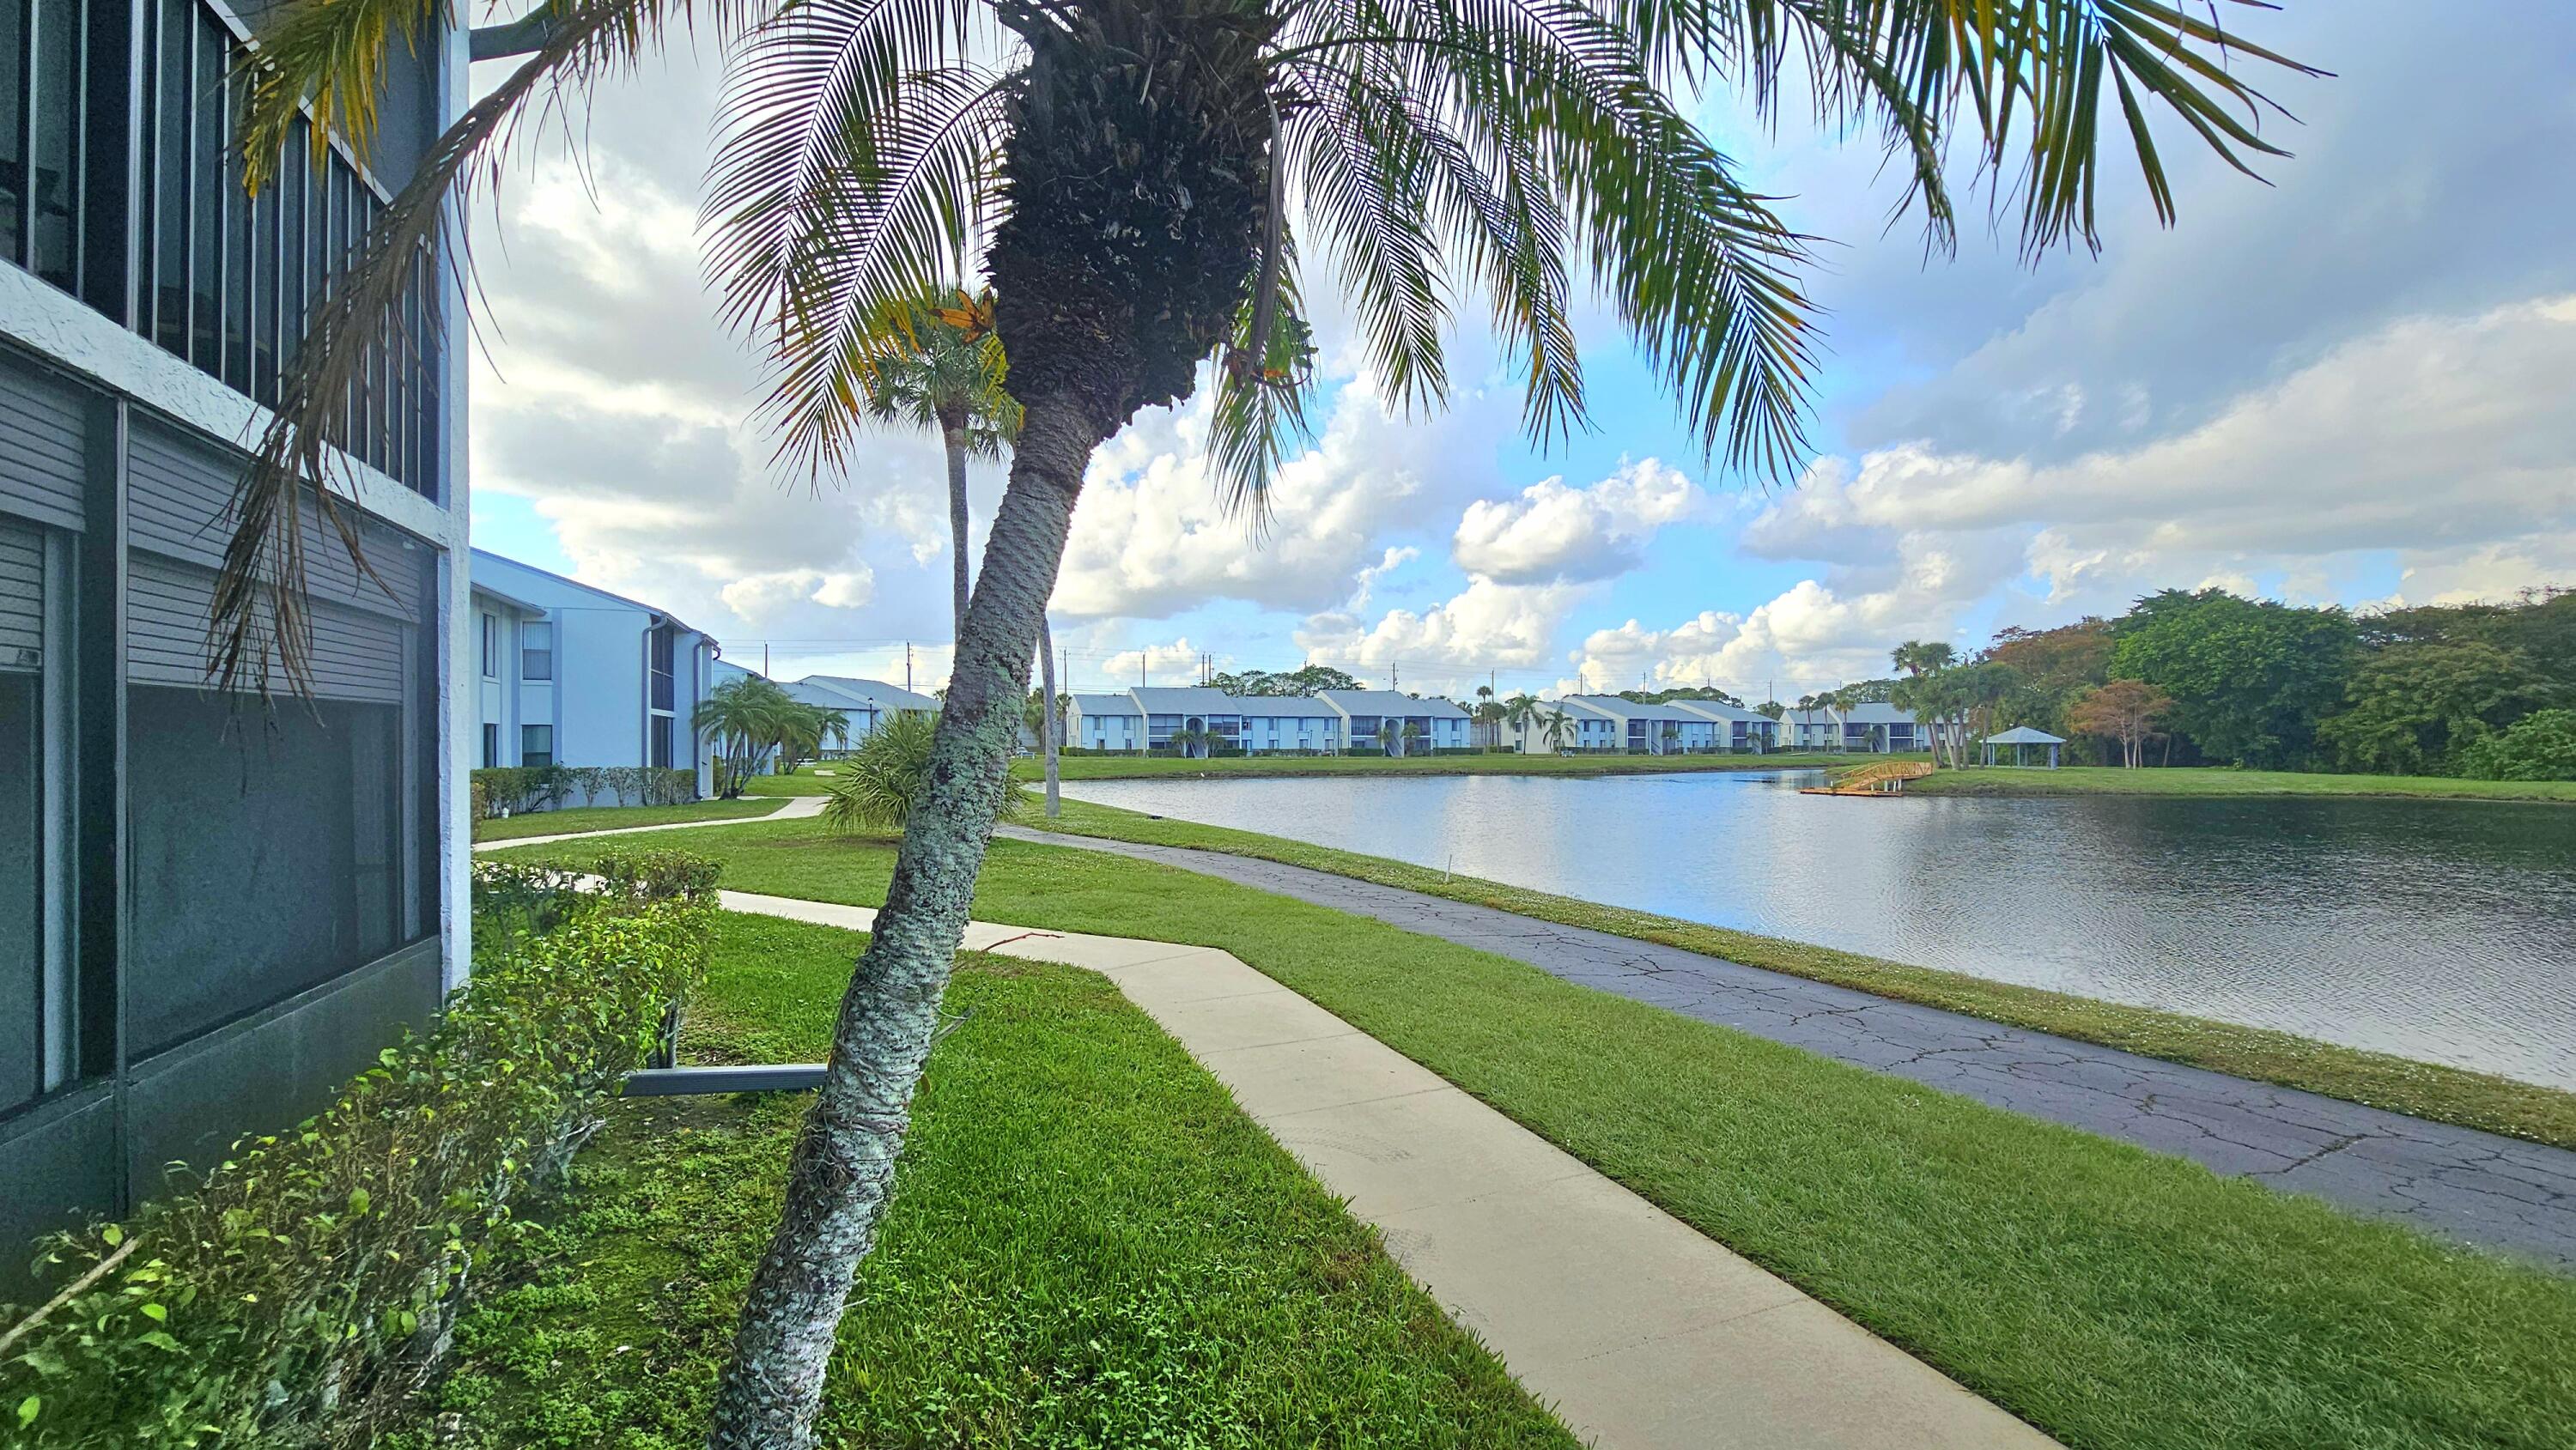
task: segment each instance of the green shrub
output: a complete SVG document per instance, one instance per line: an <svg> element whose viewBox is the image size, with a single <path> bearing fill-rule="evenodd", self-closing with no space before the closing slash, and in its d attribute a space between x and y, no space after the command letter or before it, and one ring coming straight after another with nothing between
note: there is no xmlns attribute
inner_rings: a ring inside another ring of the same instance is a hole
<svg viewBox="0 0 2576 1450"><path fill-rule="evenodd" d="M2458 754L2462 773L2476 779L2525 781L2576 780L2576 710L2560 708L2533 711L2500 733L2476 740Z"/></svg>
<svg viewBox="0 0 2576 1450"><path fill-rule="evenodd" d="M703 972L712 919L698 872L653 852L602 870L626 887L576 905L567 880L517 868L478 874L478 907L554 916L556 929L486 955L430 1033L394 1044L326 1110L289 1131L243 1138L197 1189L148 1203L131 1219L50 1240L39 1269L64 1281L107 1267L18 1340L0 1367L0 1418L23 1450L116 1446L361 1447L407 1410L409 1397L443 1352L454 1310L489 1247L512 1230L511 1200L534 1180L558 1171L590 1127L594 1108L657 1049L670 1010ZM0 1310L0 1324L21 1325L24 1307Z"/></svg>
<svg viewBox="0 0 2576 1450"><path fill-rule="evenodd" d="M603 795L617 805L673 805L697 799L696 771L684 768L547 766L486 767L470 772L475 819L501 813L518 814L557 808L576 797L588 804L601 804Z"/></svg>
<svg viewBox="0 0 2576 1450"><path fill-rule="evenodd" d="M900 831L927 790L937 717L925 712L906 712L885 716L837 766L824 812L826 826L844 834ZM1005 775L1002 816L1006 819L1026 814L1034 802L1029 786L1014 775Z"/></svg>

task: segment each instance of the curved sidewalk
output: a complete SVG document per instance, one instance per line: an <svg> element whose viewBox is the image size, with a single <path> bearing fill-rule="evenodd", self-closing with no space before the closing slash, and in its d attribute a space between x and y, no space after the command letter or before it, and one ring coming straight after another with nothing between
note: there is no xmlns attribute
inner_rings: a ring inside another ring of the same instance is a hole
<svg viewBox="0 0 2576 1450"><path fill-rule="evenodd" d="M1394 1258L1586 1442L1617 1450L2044 1450L2055 1442L1642 1199L1406 1058L1219 949L970 922L965 948L1099 970L1229 1087L1237 1103L1381 1234ZM726 909L866 930L876 914L867 908L725 891Z"/></svg>
<svg viewBox="0 0 2576 1450"><path fill-rule="evenodd" d="M475 842L471 850L477 854L505 849L597 837L751 824L818 817L828 802L828 798L820 796L783 797L785 804L778 809L758 815L721 817L692 821L672 822L655 825L621 827Z"/></svg>
<svg viewBox="0 0 2576 1450"><path fill-rule="evenodd" d="M2243 1079L1752 967L1663 945L1558 924L1320 871L1231 854L1003 827L1011 839L1119 854L1202 873L1523 961L1558 977L2043 1119L2193 1159L2222 1174L2246 1176L2462 1241L2505 1250L2563 1269L2576 1269L2576 1153Z"/></svg>

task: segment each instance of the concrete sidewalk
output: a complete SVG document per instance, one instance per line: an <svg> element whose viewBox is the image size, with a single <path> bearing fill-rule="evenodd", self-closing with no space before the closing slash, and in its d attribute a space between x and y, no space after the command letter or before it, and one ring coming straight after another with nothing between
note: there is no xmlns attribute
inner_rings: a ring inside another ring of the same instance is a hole
<svg viewBox="0 0 2576 1450"><path fill-rule="evenodd" d="M1216 948L970 923L965 947L1099 970L1229 1087L1236 1101L1381 1234L1399 1262L1579 1434L1608 1450L1879 1450L2044 1447L2048 1438L1684 1224L1372 1038ZM860 930L874 922L869 908L725 891L725 908Z"/></svg>
<svg viewBox="0 0 2576 1450"><path fill-rule="evenodd" d="M781 808L761 815L732 817L524 837L475 843L471 849L477 854L511 848L598 837L739 825L818 817L829 799L819 796L784 797L785 804Z"/></svg>

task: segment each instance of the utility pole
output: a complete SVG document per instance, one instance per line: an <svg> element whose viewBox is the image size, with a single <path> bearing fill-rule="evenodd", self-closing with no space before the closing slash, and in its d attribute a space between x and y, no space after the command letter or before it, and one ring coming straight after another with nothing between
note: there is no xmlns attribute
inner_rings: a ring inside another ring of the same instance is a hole
<svg viewBox="0 0 2576 1450"><path fill-rule="evenodd" d="M765 678L771 676L770 650L769 641L763 640L763 667L761 673Z"/></svg>
<svg viewBox="0 0 2576 1450"><path fill-rule="evenodd" d="M905 657L906 691L911 691L914 683L913 676L913 663L912 644L907 640L905 647Z"/></svg>

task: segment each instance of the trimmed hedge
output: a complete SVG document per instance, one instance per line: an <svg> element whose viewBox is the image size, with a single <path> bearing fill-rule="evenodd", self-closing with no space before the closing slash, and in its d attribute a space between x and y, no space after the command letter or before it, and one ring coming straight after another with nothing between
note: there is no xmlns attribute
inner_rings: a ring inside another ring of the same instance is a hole
<svg viewBox="0 0 2576 1450"><path fill-rule="evenodd" d="M471 771L470 783L473 817L479 820L505 811L514 814L557 808L578 795L587 804L599 804L603 793L620 805L673 805L697 799L697 778L694 770L641 767L574 767L553 765L533 767L490 767Z"/></svg>
<svg viewBox="0 0 2576 1450"><path fill-rule="evenodd" d="M0 1365L0 1423L25 1450L104 1446L363 1447L396 1418L445 1350L453 1312L492 1242L513 1230L510 1202L533 1182L559 1171L592 1128L595 1107L660 1045L667 1014L704 971L713 912L713 864L672 853L610 853L593 867L606 888L580 892L569 873L494 864L477 866L476 907L493 921L492 946L430 1033L394 1044L327 1109L292 1129L243 1138L197 1189L147 1203L131 1220L51 1239L39 1265L70 1284L103 1269L29 1329L26 1307L0 1309L0 1331L19 1336Z"/></svg>

